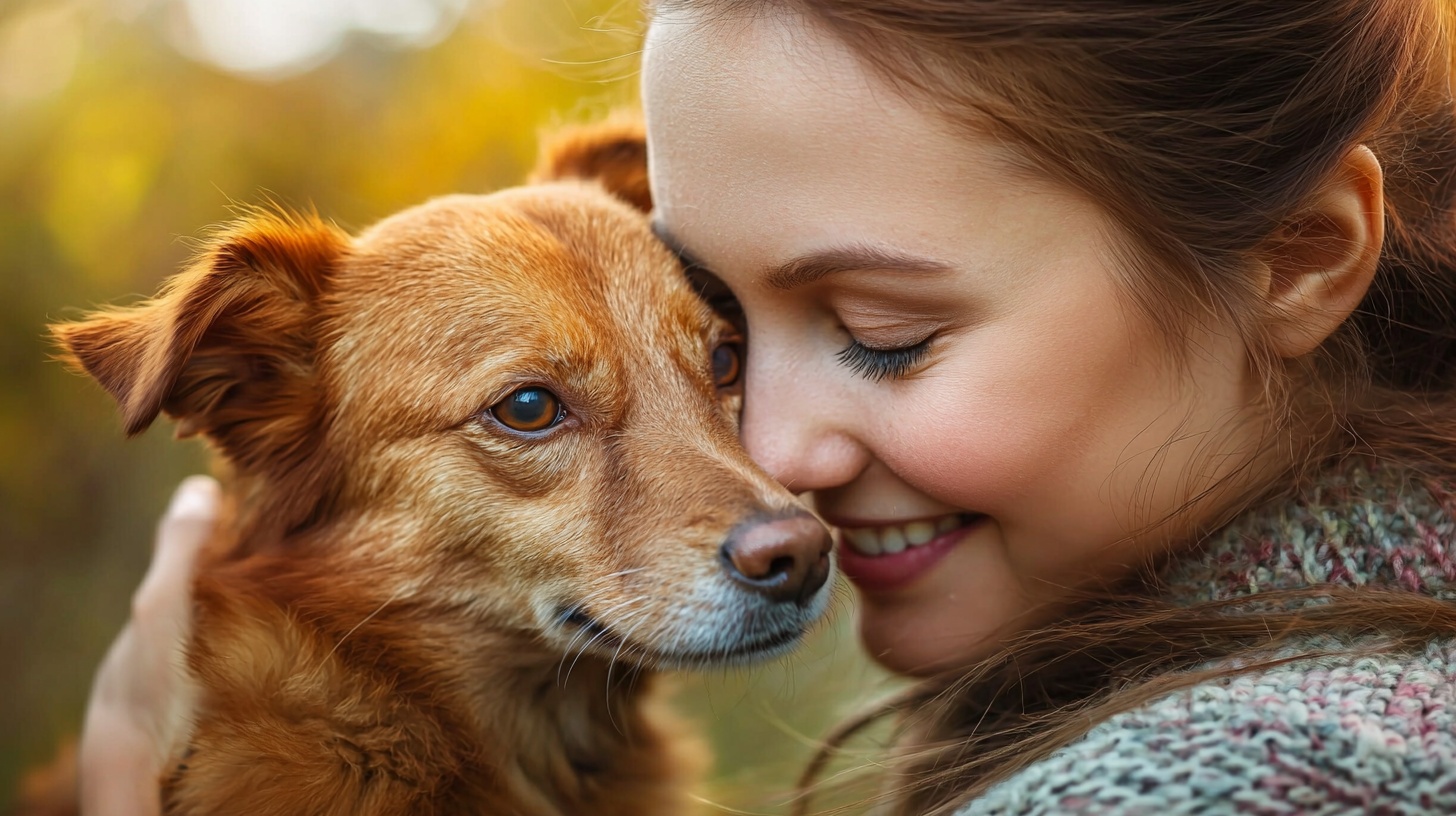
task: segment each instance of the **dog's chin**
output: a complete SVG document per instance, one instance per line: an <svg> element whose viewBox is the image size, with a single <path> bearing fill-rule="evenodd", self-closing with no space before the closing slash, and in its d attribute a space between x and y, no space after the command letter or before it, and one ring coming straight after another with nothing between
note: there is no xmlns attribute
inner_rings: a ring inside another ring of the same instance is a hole
<svg viewBox="0 0 1456 816"><path fill-rule="evenodd" d="M798 645L808 631L808 626L789 626L773 632L730 638L693 648L698 644L649 644L647 639L623 635L579 610L574 610L569 615L571 623L577 630L571 639L579 642L575 647L568 645L568 660L574 659L577 653L588 653L618 663L662 670L692 670L749 665L786 654Z"/></svg>
<svg viewBox="0 0 1456 816"><path fill-rule="evenodd" d="M695 670L749 665L785 655L797 647L828 607L829 594L827 590L803 607L775 608L767 625L744 629L741 616L733 616L733 624L696 620L686 626L681 619L662 627L623 626L600 620L582 606L563 607L557 614L557 628L564 641L567 662L587 653L618 663L664 670Z"/></svg>
<svg viewBox="0 0 1456 816"><path fill-rule="evenodd" d="M785 655L798 646L808 631L807 627L798 627L751 639L744 639L738 643L721 648L698 651L657 651L648 653L644 665L663 670L695 670L750 665Z"/></svg>

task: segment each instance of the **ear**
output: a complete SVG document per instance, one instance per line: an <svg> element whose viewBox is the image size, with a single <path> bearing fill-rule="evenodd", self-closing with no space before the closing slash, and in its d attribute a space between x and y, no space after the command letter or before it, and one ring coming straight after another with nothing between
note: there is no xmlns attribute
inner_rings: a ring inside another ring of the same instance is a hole
<svg viewBox="0 0 1456 816"><path fill-rule="evenodd" d="M245 467L300 454L319 407L314 368L320 299L329 288L333 271L348 246L347 236L313 216L258 215L216 236L192 265L169 281L157 298L135 307L102 311L79 322L51 326L53 336L65 350L64 358L96 379L118 401L127 435L142 432L164 411L179 420L178 436L202 433L213 439L234 462Z"/></svg>
<svg viewBox="0 0 1456 816"><path fill-rule="evenodd" d="M1268 273L1266 296L1274 351L1288 359L1312 352L1346 320L1363 299L1375 275L1384 239L1383 175L1379 161L1368 147L1360 145L1346 153L1310 206L1279 230L1260 254Z"/></svg>
<svg viewBox="0 0 1456 816"><path fill-rule="evenodd" d="M645 213L651 211L652 205L647 169L647 153L644 127L639 117L618 115L600 123L563 129L545 138L538 161L528 180L532 183L573 178L597 181L609 192Z"/></svg>

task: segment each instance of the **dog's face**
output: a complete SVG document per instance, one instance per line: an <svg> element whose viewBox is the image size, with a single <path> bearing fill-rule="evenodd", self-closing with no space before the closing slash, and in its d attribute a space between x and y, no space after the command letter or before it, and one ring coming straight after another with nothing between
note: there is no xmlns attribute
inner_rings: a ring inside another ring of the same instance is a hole
<svg viewBox="0 0 1456 816"><path fill-rule="evenodd" d="M828 542L818 523L803 515L790 495L749 462L736 440L735 422L741 340L693 294L673 256L654 239L641 215L580 184L526 188L493 196L446 198L386 220L358 239L339 274L322 368L331 395L335 444L351 453L344 506L357 509L358 536L381 555L397 548L412 563L413 596L426 595L553 641L564 651L580 648L668 665L768 655L789 645L824 608ZM780 557L808 562L783 566L783 592L745 582L725 558L724 543L767 524L789 542Z"/></svg>
<svg viewBox="0 0 1456 816"><path fill-rule="evenodd" d="M482 196L449 197L403 212L351 239L314 219L260 218L224 236L157 301L56 330L75 358L119 399L130 432L144 428L161 409L180 419L180 431L206 434L238 473L240 520L248 548L292 547L334 570L368 572L377 597L468 622L559 656L584 652L651 665L708 664L763 657L789 648L827 606L830 544L824 528L746 457L735 437L742 340L691 291L674 256L653 237L643 214L590 182L559 181Z"/></svg>

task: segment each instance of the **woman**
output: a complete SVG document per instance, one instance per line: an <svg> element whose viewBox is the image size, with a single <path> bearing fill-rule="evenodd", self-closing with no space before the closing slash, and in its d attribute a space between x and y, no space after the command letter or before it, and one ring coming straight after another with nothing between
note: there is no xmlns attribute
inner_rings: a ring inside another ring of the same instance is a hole
<svg viewBox="0 0 1456 816"><path fill-rule="evenodd" d="M884 803L896 813L1200 813L1225 800L1258 813L1456 812L1456 613L1447 602L1456 581L1456 379L1451 328L1456 291L1456 111L1451 98L1456 12L1443 0L1349 0L1030 3L1002 0L665 0L652 9L642 77L659 232L750 334L742 438L756 459L842 531L840 563L859 591L859 631L868 653L891 670L927 679L893 707L904 725ZM163 526L162 545L132 623L98 678L83 748L89 813L154 813L147 760L114 774L110 764L165 737L170 686L149 681L185 630L185 575L210 488L189 486ZM140 810L101 788L129 784Z"/></svg>

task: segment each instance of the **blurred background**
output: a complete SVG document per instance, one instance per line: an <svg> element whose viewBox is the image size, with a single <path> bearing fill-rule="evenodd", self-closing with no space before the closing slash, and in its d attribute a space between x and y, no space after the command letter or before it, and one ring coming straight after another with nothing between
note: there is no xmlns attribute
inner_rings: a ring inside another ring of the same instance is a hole
<svg viewBox="0 0 1456 816"><path fill-rule="evenodd" d="M154 525L178 480L207 467L200 444L174 442L165 421L139 439L123 441L109 397L50 359L43 326L103 303L125 302L149 293L189 255L189 238L232 215L230 207L266 199L310 207L352 229L439 193L487 190L516 183L534 158L537 135L554 124L590 119L633 100L641 21L636 3L587 0L0 0L0 804L8 799L23 768L48 758L64 735L77 732L93 670L127 614L128 600L146 565ZM712 733L721 759L710 798L727 812L782 813L782 795L829 723L890 688L857 654L842 591L836 621L808 648L777 666L687 679L683 703Z"/></svg>

